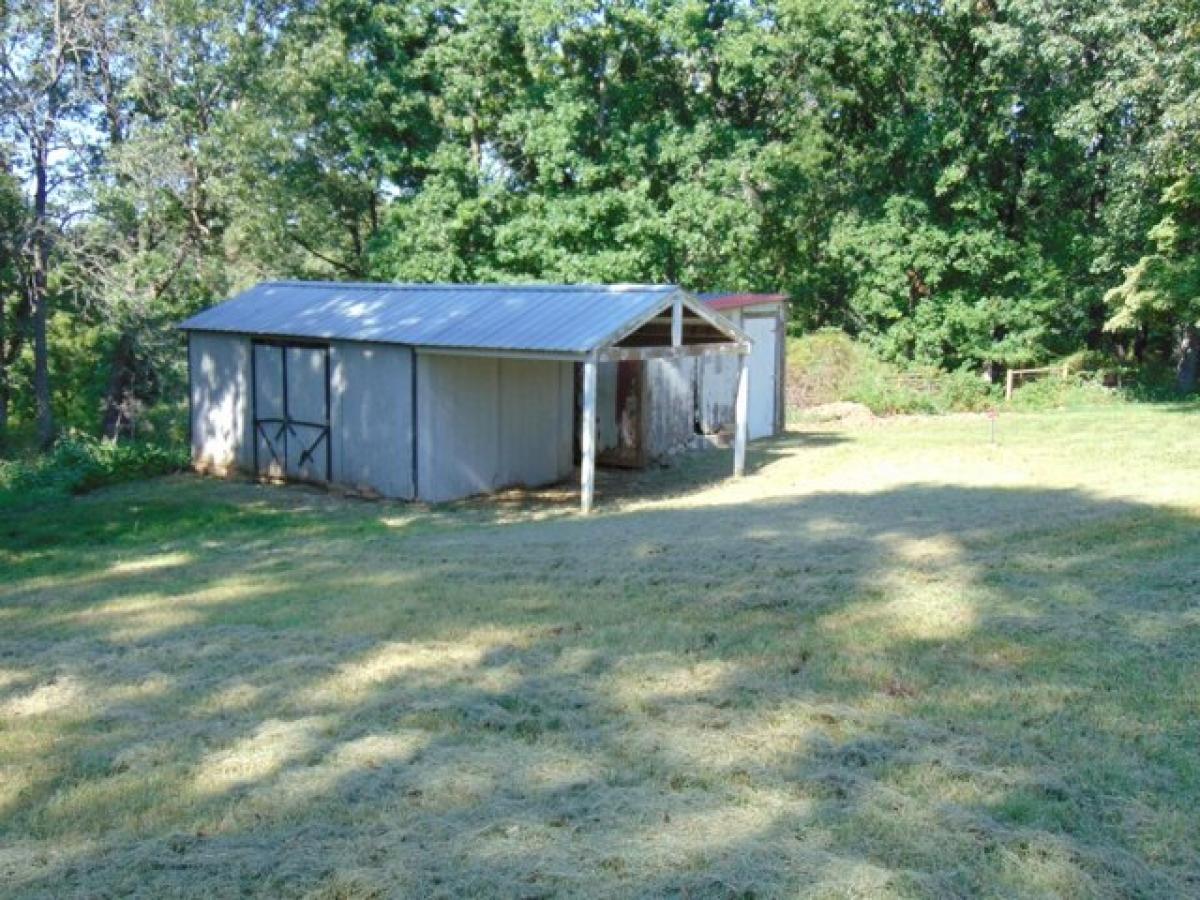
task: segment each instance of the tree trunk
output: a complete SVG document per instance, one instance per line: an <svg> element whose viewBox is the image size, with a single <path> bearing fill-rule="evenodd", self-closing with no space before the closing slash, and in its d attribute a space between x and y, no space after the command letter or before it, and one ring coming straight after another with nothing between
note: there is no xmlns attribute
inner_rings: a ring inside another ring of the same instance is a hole
<svg viewBox="0 0 1200 900"><path fill-rule="evenodd" d="M11 331L0 340L0 405L3 411L5 428L7 428L8 416L11 408L12 390L11 377L12 367L19 355L27 337L30 325L30 314L28 290L21 294L14 312Z"/></svg>
<svg viewBox="0 0 1200 900"><path fill-rule="evenodd" d="M112 363L104 403L102 423L103 434L110 439L116 439L122 432L129 433L131 425L128 414L128 401L131 397L134 373L135 357L134 339L128 332L122 332L113 351Z"/></svg>
<svg viewBox="0 0 1200 900"><path fill-rule="evenodd" d="M8 429L9 395L8 379L7 348L8 342L5 330L5 317L6 311L4 294L0 290L0 450L7 445Z"/></svg>
<svg viewBox="0 0 1200 900"><path fill-rule="evenodd" d="M33 331L34 365L34 394L38 443L44 450L53 443L55 432L51 402L47 337L49 242L47 214L48 166L48 149L45 142L40 142L35 148L35 187L32 244L32 268L29 293Z"/></svg>
<svg viewBox="0 0 1200 900"><path fill-rule="evenodd" d="M1180 393L1187 394L1195 390L1200 362L1200 333L1195 326L1188 325L1184 332L1183 338L1180 344L1180 357L1177 369L1177 388Z"/></svg>
<svg viewBox="0 0 1200 900"><path fill-rule="evenodd" d="M1138 327L1134 335L1133 346L1133 358L1138 365L1140 365L1145 362L1145 357L1149 344L1149 336L1148 331L1145 325L1141 323Z"/></svg>

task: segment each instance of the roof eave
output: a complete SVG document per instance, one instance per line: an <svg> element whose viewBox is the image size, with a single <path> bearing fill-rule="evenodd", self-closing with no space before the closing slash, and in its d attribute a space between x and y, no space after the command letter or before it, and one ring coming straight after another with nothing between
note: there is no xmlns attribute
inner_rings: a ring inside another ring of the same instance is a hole
<svg viewBox="0 0 1200 900"><path fill-rule="evenodd" d="M614 331L589 349L588 353L595 354L614 348L617 343L674 305L676 298L680 298L685 306L703 320L730 337L732 343L740 345L747 352L752 343L748 335L730 320L708 308L691 293L681 288L677 288L664 297L664 302Z"/></svg>

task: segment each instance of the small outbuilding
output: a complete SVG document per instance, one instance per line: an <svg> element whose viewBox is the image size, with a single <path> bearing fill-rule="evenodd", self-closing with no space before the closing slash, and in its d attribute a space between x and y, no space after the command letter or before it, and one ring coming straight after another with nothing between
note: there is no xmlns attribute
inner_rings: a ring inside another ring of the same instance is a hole
<svg viewBox="0 0 1200 900"><path fill-rule="evenodd" d="M741 365L737 358L719 354L667 359L635 360L601 363L599 373L600 459L604 464L637 468L687 449L723 444L732 439L736 424L735 395ZM747 423L749 440L780 434L785 426L786 294L703 293L697 299L738 327L750 339Z"/></svg>
<svg viewBox="0 0 1200 900"><path fill-rule="evenodd" d="M199 470L223 473L232 471L370 489L385 497L441 502L516 485L535 486L557 482L570 475L579 458L582 509L591 509L597 444L597 369L605 363L726 357L738 375L730 380L728 404L736 412L734 474L743 472L747 423L750 339L738 326L679 287L651 285L414 285L293 281L263 283L182 323L188 338L190 420L193 463Z"/></svg>

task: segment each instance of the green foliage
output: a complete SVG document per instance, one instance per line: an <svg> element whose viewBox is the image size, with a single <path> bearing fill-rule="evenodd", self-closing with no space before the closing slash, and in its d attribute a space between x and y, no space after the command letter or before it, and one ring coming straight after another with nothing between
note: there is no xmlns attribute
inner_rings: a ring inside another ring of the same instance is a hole
<svg viewBox="0 0 1200 900"><path fill-rule="evenodd" d="M874 356L865 345L856 341L839 329L823 328L800 336L789 336L787 343L788 406L793 409L820 405L846 399L855 381L865 372L887 367Z"/></svg>
<svg viewBox="0 0 1200 900"><path fill-rule="evenodd" d="M990 384L969 367L947 373L934 367L902 366L880 357L871 345L834 329L823 329L788 340L788 408L802 415L805 408L844 401L862 404L875 415L934 414L957 412L980 412L1001 407L1032 411L1070 409L1123 402L1128 399L1152 400L1174 399L1173 372L1168 368L1138 370L1114 367L1110 356L1096 351L1083 351L1058 361L1052 371L1019 383L1011 403L1005 405L1002 384ZM1060 375L1065 365L1067 377Z"/></svg>
<svg viewBox="0 0 1200 900"><path fill-rule="evenodd" d="M1076 409L1123 402L1124 394L1116 389L1104 386L1102 382L1092 377L1073 375L1065 377L1053 373L1028 382L1016 389L1008 408L1027 411L1038 411Z"/></svg>
<svg viewBox="0 0 1200 900"><path fill-rule="evenodd" d="M795 410L840 401L860 403L877 415L984 410L995 406L1001 397L998 388L989 384L976 373L966 369L947 373L932 367L902 367L882 358L868 345L834 329L823 329L788 341L788 405Z"/></svg>
<svg viewBox="0 0 1200 900"><path fill-rule="evenodd" d="M1180 324L1200 326L1200 174L1191 173L1177 180L1167 188L1162 197L1163 217L1148 233L1154 249L1126 270L1124 281L1105 295L1114 312L1106 325L1110 330L1119 331L1139 327L1169 327Z"/></svg>
<svg viewBox="0 0 1200 900"><path fill-rule="evenodd" d="M1057 342L1071 343L1069 323L1059 322L1063 284L1051 265L1040 259L1037 252L989 229L946 229L934 223L926 203L895 196L886 202L880 217L871 219L849 213L835 222L828 246L830 263L840 268L847 287L849 312L856 327L886 358L944 367L1031 364L1055 352Z"/></svg>
<svg viewBox="0 0 1200 900"><path fill-rule="evenodd" d="M180 444L166 445L147 441L115 442L69 432L57 440L50 452L30 459L0 460L0 508L30 505L55 496L85 493L101 486L179 471L188 464L188 450Z"/></svg>
<svg viewBox="0 0 1200 900"><path fill-rule="evenodd" d="M196 309L266 277L432 281L653 281L694 288L787 292L800 328L843 328L900 369L939 370L937 390L898 388L890 374L862 390L880 409L981 404L973 372L999 380L1005 367L1034 365L1083 349L1154 367L1169 363L1200 316L1200 186L1195 172L1200 126L1200 11L1197 5L1053 0L882 4L865 0L765 0L761 2L482 0L382 4L361 0L288 4L219 0L116 0L62 9L74 47L60 92L36 92L0 110L0 178L0 378L13 386L12 420L27 426L34 356L49 362L57 420L87 433L128 433L130 419L182 395L182 344L172 325ZM62 101L51 120L73 138L54 154L46 216L56 237L49 262L50 349L35 354L20 289L31 268L24 237L32 160L22 119ZM4 6L6 58L21 63L47 31L44 1Z"/></svg>

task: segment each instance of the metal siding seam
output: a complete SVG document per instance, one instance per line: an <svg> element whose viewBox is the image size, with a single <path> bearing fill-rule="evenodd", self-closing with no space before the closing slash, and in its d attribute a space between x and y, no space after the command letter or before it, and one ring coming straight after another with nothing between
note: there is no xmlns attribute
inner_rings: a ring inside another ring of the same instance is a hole
<svg viewBox="0 0 1200 900"><path fill-rule="evenodd" d="M411 456L411 491L413 500L419 499L418 478L419 467L418 462L418 454L420 425L418 415L418 353L410 347L409 351L410 365L410 434Z"/></svg>
<svg viewBox="0 0 1200 900"><path fill-rule="evenodd" d="M250 346L251 380L250 390L251 394L252 455L253 470L255 478L259 477L258 440L257 387L257 344L251 339Z"/></svg>
<svg viewBox="0 0 1200 900"><path fill-rule="evenodd" d="M188 425L188 437L189 451L193 464L195 461L195 455L193 395L194 386L193 381L192 348L192 336L189 331L186 336L187 403Z"/></svg>
<svg viewBox="0 0 1200 900"><path fill-rule="evenodd" d="M332 418L330 376L330 349L327 345L324 351L325 399L325 416L326 424L325 428L326 442L326 483L332 483Z"/></svg>

